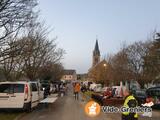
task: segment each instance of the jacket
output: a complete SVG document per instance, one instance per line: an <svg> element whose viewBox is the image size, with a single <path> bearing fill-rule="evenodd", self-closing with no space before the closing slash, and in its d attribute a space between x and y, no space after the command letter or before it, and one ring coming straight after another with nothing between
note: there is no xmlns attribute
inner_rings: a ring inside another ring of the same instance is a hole
<svg viewBox="0 0 160 120"><path fill-rule="evenodd" d="M128 108L133 108L138 106L138 102L137 101L133 95L130 95L126 97L123 107ZM127 111L126 112L122 112L122 120L138 120L138 114L136 113L131 113Z"/></svg>

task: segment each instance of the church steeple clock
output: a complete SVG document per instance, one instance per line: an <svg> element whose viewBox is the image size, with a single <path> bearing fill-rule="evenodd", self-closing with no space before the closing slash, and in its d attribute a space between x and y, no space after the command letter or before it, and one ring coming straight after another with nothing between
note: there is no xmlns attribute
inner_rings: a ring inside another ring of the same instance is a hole
<svg viewBox="0 0 160 120"><path fill-rule="evenodd" d="M99 49L98 40L96 38L96 41L95 48L93 52L93 56L92 67L93 67L98 63L100 62L100 53Z"/></svg>

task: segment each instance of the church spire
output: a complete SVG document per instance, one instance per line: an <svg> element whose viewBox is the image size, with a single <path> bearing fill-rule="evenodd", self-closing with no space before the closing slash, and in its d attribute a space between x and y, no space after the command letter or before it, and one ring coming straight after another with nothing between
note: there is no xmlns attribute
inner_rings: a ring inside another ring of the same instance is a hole
<svg viewBox="0 0 160 120"><path fill-rule="evenodd" d="M94 51L94 55L99 55L100 57L100 52L98 43L98 39L96 39L96 42Z"/></svg>
<svg viewBox="0 0 160 120"><path fill-rule="evenodd" d="M96 42L95 47L93 53L93 58L92 67L96 65L96 64L100 62L100 52L98 43L98 39L96 39Z"/></svg>

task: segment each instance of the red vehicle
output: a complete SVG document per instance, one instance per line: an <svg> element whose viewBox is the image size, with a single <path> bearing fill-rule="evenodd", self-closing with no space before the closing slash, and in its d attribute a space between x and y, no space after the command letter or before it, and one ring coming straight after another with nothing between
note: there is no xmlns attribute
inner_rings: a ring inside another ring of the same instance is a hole
<svg viewBox="0 0 160 120"><path fill-rule="evenodd" d="M105 98L109 98L113 96L112 92L112 88L107 88L106 92L105 90L103 94L103 95Z"/></svg>

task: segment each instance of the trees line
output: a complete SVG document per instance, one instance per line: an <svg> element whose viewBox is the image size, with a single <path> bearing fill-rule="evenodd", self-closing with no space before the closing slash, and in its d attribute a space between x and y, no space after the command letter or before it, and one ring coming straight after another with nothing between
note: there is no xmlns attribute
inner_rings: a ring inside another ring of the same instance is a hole
<svg viewBox="0 0 160 120"><path fill-rule="evenodd" d="M1 0L0 3L0 49L0 66L1 80L9 80L11 81L18 80L23 77L26 77L30 79L30 80L34 80L38 78L45 79L50 78L48 79L56 80L54 79L59 79L62 74L63 68L63 66L60 61L63 56L64 52L64 50L60 48L58 48L56 42L55 43L55 38L51 40L48 37L49 33L48 30L43 23L38 20L39 11L36 11L36 6L38 5L37 0Z"/></svg>
<svg viewBox="0 0 160 120"><path fill-rule="evenodd" d="M112 54L108 55L107 60L106 58L107 64L106 64L105 59L99 63L96 69L92 69L91 73L90 71L89 73L89 77L94 81L98 83L106 84L107 86L112 85L117 85L122 81L126 81L135 80L139 82L142 88L143 86L144 88L144 84L150 83L154 81L155 82L160 82L160 33L153 33L153 38L144 42L142 41L135 42L129 45L127 45L124 43L121 47L121 48L116 54ZM104 66L105 63L106 65Z"/></svg>
<svg viewBox="0 0 160 120"><path fill-rule="evenodd" d="M112 83L117 84L121 81L125 81L134 80L138 81L143 88L144 86L144 84L147 83L151 82L154 80L160 80L160 33L155 33L153 34L154 38L153 39L142 42L143 41L136 42L130 45L126 45L124 44L118 53L109 56L107 60L109 65L105 73L106 77L104 81L104 83L108 85L112 82Z"/></svg>

